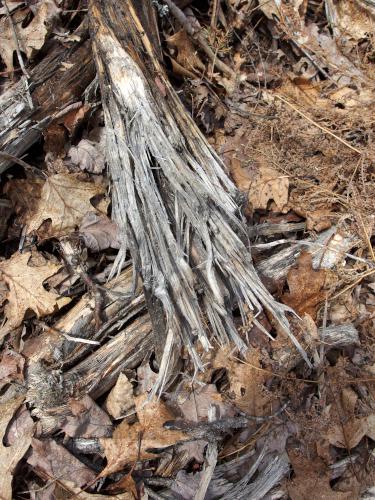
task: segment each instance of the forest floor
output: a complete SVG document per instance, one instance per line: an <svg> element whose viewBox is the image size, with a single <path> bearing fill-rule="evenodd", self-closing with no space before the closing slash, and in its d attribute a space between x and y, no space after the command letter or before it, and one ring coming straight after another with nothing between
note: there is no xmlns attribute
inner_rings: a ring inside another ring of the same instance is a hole
<svg viewBox="0 0 375 500"><path fill-rule="evenodd" d="M369 0L178 1L166 2L154 1L166 72L186 109L225 164L240 193L254 264L265 285L277 300L291 307L299 317L290 318L293 332L307 354L310 367L266 311L255 317L244 307L234 311L235 325L250 349L240 353L231 345L214 344L208 352L200 351L205 369L197 374L186 350L182 349L179 370L158 399L146 401L157 377L159 363L141 286L130 298L132 275L130 256L119 277L110 275L119 246L118 228L111 220L111 187L106 168L104 119L98 90L84 95L66 113L52 121L28 152L2 174L0 186L0 392L0 498L35 499L91 498L264 499L366 499L375 497L375 211L375 4ZM86 1L57 0L9 1L0 3L0 98L24 77L17 51L28 72L43 60L58 43L65 47L74 42L74 32L88 16ZM201 34L199 40L187 32L188 25ZM172 8L180 5L180 18Z"/></svg>

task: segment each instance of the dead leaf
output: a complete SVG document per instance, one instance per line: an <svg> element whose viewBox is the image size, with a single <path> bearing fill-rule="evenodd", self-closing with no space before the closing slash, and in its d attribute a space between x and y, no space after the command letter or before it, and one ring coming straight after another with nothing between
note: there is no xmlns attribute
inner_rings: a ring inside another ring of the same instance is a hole
<svg viewBox="0 0 375 500"><path fill-rule="evenodd" d="M67 133L64 127L58 123L53 122L43 131L44 143L44 149L45 153L52 154L54 158L58 157L65 158L65 147L66 137Z"/></svg>
<svg viewBox="0 0 375 500"><path fill-rule="evenodd" d="M245 356L245 363L242 363L230 357L231 346L219 348L212 363L214 368L226 368L227 374L230 384L229 393L234 405L246 413L257 416L261 416L269 413L270 396L266 393L264 385L269 377L268 374L256 369L261 367L259 353L256 349L252 349L247 352Z"/></svg>
<svg viewBox="0 0 375 500"><path fill-rule="evenodd" d="M183 67L191 71L196 71L200 72L205 71L205 66L199 57L186 31L183 29L173 35L165 39L169 47L173 49L177 49L177 54L176 58L178 63Z"/></svg>
<svg viewBox="0 0 375 500"><path fill-rule="evenodd" d="M249 202L251 203L253 210L260 209L267 209L270 199L274 201L278 211L282 212L285 208L288 202L289 180L287 176L281 174L274 169L259 162L257 172L249 174L246 169L242 168L242 162L238 160L232 159L231 164L231 173L238 188L243 192L247 194Z"/></svg>
<svg viewBox="0 0 375 500"><path fill-rule="evenodd" d="M373 7L370 3L358 1L358 0L336 2L332 0L327 0L326 4L327 14L330 24L333 28L333 33L338 39L343 38L347 41L348 38L357 42L375 31L375 23Z"/></svg>
<svg viewBox="0 0 375 500"><path fill-rule="evenodd" d="M105 215L99 215L94 212L88 212L83 218L79 228L79 232L82 237L86 247L95 252L111 248L119 249L121 245L119 237L119 233L118 226Z"/></svg>
<svg viewBox="0 0 375 500"><path fill-rule="evenodd" d="M112 438L102 438L100 441L107 459L107 467L101 472L101 477L103 477L123 469L126 465L139 460L143 460L155 458L155 454L147 450L160 449L174 445L179 441L187 440L188 436L182 432L172 430L164 429L163 425L166 421L173 420L173 416L161 400L147 402L147 396L143 395L135 398L135 404L139 422L129 425L125 420L116 428Z"/></svg>
<svg viewBox="0 0 375 500"><path fill-rule="evenodd" d="M36 178L31 179L11 179L5 184L4 191L10 199L13 205L14 210L17 215L23 215L27 212L31 213L37 204L40 197L43 184L43 180Z"/></svg>
<svg viewBox="0 0 375 500"><path fill-rule="evenodd" d="M64 447L56 443L53 439L39 440L34 438L32 441L32 452L27 461L41 477L47 477L49 480L54 479L62 481L69 481L73 482L75 486L82 487L92 483L96 477L95 473L75 457Z"/></svg>
<svg viewBox="0 0 375 500"><path fill-rule="evenodd" d="M51 220L51 224L45 232L47 237L62 235L74 230L80 223L86 213L93 210L93 206L89 201L96 195L103 193L104 189L102 186L78 180L77 176L72 174L57 174L48 178L43 186L40 199L34 212L29 221L28 227L29 233L33 231L38 231L43 223L49 219Z"/></svg>
<svg viewBox="0 0 375 500"><path fill-rule="evenodd" d="M26 253L22 254L16 253L9 259L0 264L0 272L9 288L7 296L8 302L5 307L5 315L8 320L5 326L0 331L3 335L21 324L27 311L30 310L34 312L38 318L48 315L59 309L69 303L71 299L66 297L64 298L50 291L46 291L43 286L43 282L58 271L61 266L46 260L42 255L35 251L30 254ZM40 265L32 267L28 264L32 257L38 257L40 260Z"/></svg>
<svg viewBox="0 0 375 500"><path fill-rule="evenodd" d="M146 362L140 366L137 370L137 380L138 384L136 393L139 394L149 393L152 389L158 378L158 373L157 373L151 369L150 364L147 359Z"/></svg>
<svg viewBox="0 0 375 500"><path fill-rule="evenodd" d="M22 458L30 446L31 438L31 434L26 434L16 440L13 446L8 447L4 446L3 441L9 423L13 416L24 400L23 395L0 405L0 494L2 499L6 500L10 500L13 498L12 489L12 481L13 473L18 463Z"/></svg>
<svg viewBox="0 0 375 500"><path fill-rule="evenodd" d="M7 384L12 381L23 382L24 379L23 372L25 361L22 355L10 349L6 349L2 354L0 364L0 390Z"/></svg>
<svg viewBox="0 0 375 500"><path fill-rule="evenodd" d="M3 439L4 444L7 446L12 446L18 443L17 441L24 438L24 436L32 436L34 432L35 427L35 423L32 418L30 412L25 405L22 405L15 414L8 425L8 427Z"/></svg>
<svg viewBox="0 0 375 500"><path fill-rule="evenodd" d="M17 34L18 43L21 51L25 54L28 59L41 49L45 42L47 36L50 32L58 17L61 11L53 0L45 0L35 5L34 16L28 25L24 28L21 26L30 10L26 9L17 10L12 14L12 18ZM8 16L4 16L0 21L0 55L9 72L13 72L14 68L13 63L14 52L18 49L13 32L12 24Z"/></svg>
<svg viewBox="0 0 375 500"><path fill-rule="evenodd" d="M315 321L319 305L325 300L326 294L324 290L327 275L327 271L323 270L313 270L312 265L312 255L307 252L302 252L297 261L296 267L290 270L287 277L289 292L282 295L282 301L291 307L301 316L306 313L310 315Z"/></svg>
<svg viewBox="0 0 375 500"><path fill-rule="evenodd" d="M62 123L69 133L69 136L74 136L82 123L85 119L88 113L90 112L91 108L88 104L84 104L77 109L73 109L65 115Z"/></svg>
<svg viewBox="0 0 375 500"><path fill-rule="evenodd" d="M190 421L197 422L208 419L208 414L210 406L215 406L218 410L217 418L231 417L235 416L235 412L233 408L230 404L224 403L221 394L219 394L215 385L213 384L207 384L187 393L182 391L178 395L177 403L184 419Z"/></svg>
<svg viewBox="0 0 375 500"><path fill-rule="evenodd" d="M80 169L94 174L100 174L104 170L105 166L105 158L102 144L91 141L92 140L82 139L77 146L72 146L70 149L68 154L73 164L79 166Z"/></svg>
<svg viewBox="0 0 375 500"><path fill-rule="evenodd" d="M105 404L105 408L108 413L115 419L119 419L130 413L134 412L135 408L134 403L133 391L133 387L128 379L125 374L121 373L120 374L115 385L110 392L106 400Z"/></svg>
<svg viewBox="0 0 375 500"><path fill-rule="evenodd" d="M67 436L74 438L98 438L111 436L112 431L112 423L107 413L103 410L87 395L86 395L80 400L71 399L69 403L72 415L67 417L62 429Z"/></svg>
<svg viewBox="0 0 375 500"><path fill-rule="evenodd" d="M312 460L308 460L300 453L294 450L289 450L288 455L293 467L295 476L287 485L288 492L291 500L305 500L312 497L312 491L314 499L329 500L351 500L351 494L346 494L332 490L330 484L331 474L323 462L316 458Z"/></svg>
<svg viewBox="0 0 375 500"><path fill-rule="evenodd" d="M327 433L327 438L330 444L339 448L343 448L349 450L357 446L362 439L367 433L367 418L351 418L350 420L344 423L340 423L332 425Z"/></svg>

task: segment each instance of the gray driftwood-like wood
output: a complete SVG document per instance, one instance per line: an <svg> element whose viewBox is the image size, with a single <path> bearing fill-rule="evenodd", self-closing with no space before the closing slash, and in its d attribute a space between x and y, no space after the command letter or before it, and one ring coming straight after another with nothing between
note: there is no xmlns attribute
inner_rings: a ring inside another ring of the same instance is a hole
<svg viewBox="0 0 375 500"><path fill-rule="evenodd" d="M353 324L349 323L337 325L330 325L324 329L320 328L318 331L320 338L326 351L335 348L342 348L360 344L359 335L357 330ZM300 354L288 346L274 352L274 358L278 365L283 368L287 367L290 371L297 366L297 365L302 359ZM311 345L305 348L310 356L312 354L313 348L317 346Z"/></svg>
<svg viewBox="0 0 375 500"><path fill-rule="evenodd" d="M25 345L24 354L28 358L27 381L27 399L33 409L33 414L40 418L42 434L49 434L57 429L69 411L68 404L70 398L74 397L79 398L86 394L96 398L109 390L115 383L120 372L136 368L151 351L153 342L151 322L145 310L145 303L143 295L137 291L130 300L129 295L132 290L132 271L130 267L106 286L111 291L106 293L103 311L107 319L99 330L95 329L94 299L87 292L69 312L54 325L53 329L49 328L35 339ZM62 334L67 334L72 338L100 341L99 346L69 340Z"/></svg>
<svg viewBox="0 0 375 500"><path fill-rule="evenodd" d="M16 83L0 96L0 150L19 158L24 153L36 142L40 139L42 133L51 122L72 104L82 99L82 94L95 77L95 67L93 61L87 27L81 26L75 33L81 40L63 44L58 42L38 64L30 71L29 90L33 105L33 110L29 104L24 83L20 81ZM0 157L0 174L13 163L7 159Z"/></svg>
<svg viewBox="0 0 375 500"><path fill-rule="evenodd" d="M122 246L118 256L118 265L124 261L127 248L131 251L135 268L141 274L146 293L160 302L165 317L164 338L165 347L160 366L159 390L163 385L176 339L180 338L190 353L197 369L203 368L195 349L197 338L206 350L210 348L209 330L222 341L233 341L239 349L247 348L234 326L231 311L235 302L241 307L245 304L255 313L265 307L276 318L308 362L307 357L290 331L286 313L289 309L275 301L260 280L253 266L247 243L246 227L240 216L240 197L236 188L225 172L221 161L209 145L184 108L169 82L158 57L159 50L155 43L157 30L151 1L89 0L89 13L93 51L100 83L107 135L107 158L113 186L113 216L121 230ZM193 249L193 239L200 246ZM208 329L203 318L208 318Z"/></svg>

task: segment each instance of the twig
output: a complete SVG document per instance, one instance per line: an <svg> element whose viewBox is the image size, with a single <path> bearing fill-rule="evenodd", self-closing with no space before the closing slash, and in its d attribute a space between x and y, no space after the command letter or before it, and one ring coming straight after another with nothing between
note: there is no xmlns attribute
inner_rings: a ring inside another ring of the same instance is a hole
<svg viewBox="0 0 375 500"><path fill-rule="evenodd" d="M3 159L14 163L19 165L27 170L30 170L36 173L41 176L47 178L47 175L42 171L38 168L27 163L23 160L11 154L4 152L0 151L0 158L4 158Z"/></svg>
<svg viewBox="0 0 375 500"><path fill-rule="evenodd" d="M334 300L355 286L359 283L366 277L371 275L375 273L375 269L371 269L360 276L359 278L332 297L331 296L331 300Z"/></svg>
<svg viewBox="0 0 375 500"><path fill-rule="evenodd" d="M78 337L74 337L60 330L48 325L45 322L38 320L36 322L48 330L52 331L61 335L69 341L86 344L95 345L100 345L99 341L92 340Z"/></svg>
<svg viewBox="0 0 375 500"><path fill-rule="evenodd" d="M213 0L212 13L211 17L211 21L210 25L213 30L215 30L216 29L218 13L219 9L219 0Z"/></svg>
<svg viewBox="0 0 375 500"><path fill-rule="evenodd" d="M312 124L324 132L335 138L337 140L346 146L360 155L362 155L362 152L358 149L353 146L345 140L341 138L332 132L328 129L320 125L301 111L282 96L278 95L279 94L274 94L274 96L283 102Z"/></svg>
<svg viewBox="0 0 375 500"><path fill-rule="evenodd" d="M28 102L30 109L34 109L34 107L31 96L28 82L29 76L24 65L18 38L15 26L10 12L7 4L7 0L4 0L4 6L11 26L14 42L15 43L17 56L20 67L25 78L25 84L26 94Z"/></svg>

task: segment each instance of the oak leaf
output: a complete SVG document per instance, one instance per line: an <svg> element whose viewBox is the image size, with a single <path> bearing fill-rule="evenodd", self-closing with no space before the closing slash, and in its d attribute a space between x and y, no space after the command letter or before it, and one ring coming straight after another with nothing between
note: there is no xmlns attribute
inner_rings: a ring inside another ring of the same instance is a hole
<svg viewBox="0 0 375 500"><path fill-rule="evenodd" d="M296 267L290 270L287 277L289 292L282 295L282 301L296 311L301 316L307 312L315 321L319 304L325 300L326 294L324 289L327 275L327 271L320 269L315 271L312 267L312 255L307 252L302 252L298 259Z"/></svg>
<svg viewBox="0 0 375 500"><path fill-rule="evenodd" d="M115 430L112 438L102 438L100 441L107 459L107 467L102 471L101 476L103 477L123 469L125 465L141 460L153 459L156 455L151 450L166 448L173 445L180 441L184 441L188 439L187 435L180 431L164 429L163 425L166 421L173 420L173 416L163 402L159 400L147 402L147 395L142 395L134 399L139 422L130 425L124 420Z"/></svg>
<svg viewBox="0 0 375 500"><path fill-rule="evenodd" d="M12 492L12 485L13 473L18 463L22 458L30 446L32 433L30 432L27 434L19 437L12 446L4 446L3 441L10 421L17 410L21 405L25 397L21 396L0 405L0 498L7 500L14 498Z"/></svg>
<svg viewBox="0 0 375 500"><path fill-rule="evenodd" d="M216 354L212 364L215 369L226 368L230 386L229 389L234 405L242 411L255 416L262 416L269 413L269 404L271 399L265 388L265 384L269 378L269 374L261 370L261 358L258 349L247 350L245 362L241 363L230 356L233 346L227 346L219 349Z"/></svg>
<svg viewBox="0 0 375 500"><path fill-rule="evenodd" d="M103 186L78 180L77 176L73 174L57 174L48 178L43 186L41 193L41 197L34 212L29 221L28 228L29 232L34 231L38 231L44 222L50 219L51 223L47 229L43 233L44 236L49 237L62 235L74 230L80 223L86 213L93 210L93 206L89 201L94 197L104 192Z"/></svg>
<svg viewBox="0 0 375 500"><path fill-rule="evenodd" d="M120 239L118 226L105 215L99 215L94 212L88 212L83 218L79 228L79 232L87 248L88 248L96 252L110 248L120 248Z"/></svg>
<svg viewBox="0 0 375 500"><path fill-rule="evenodd" d="M12 328L19 326L22 322L27 311L30 310L34 312L38 318L48 315L59 309L71 301L69 298L63 298L53 292L45 290L43 286L43 282L58 271L61 265L47 261L40 253L34 252L32 254L24 253L25 254L15 253L10 259L0 263L0 273L9 289L7 296L8 303L5 306L5 315L8 320L4 328L0 330L0 337L8 332ZM38 266L29 266L30 260L35 257L38 262Z"/></svg>
<svg viewBox="0 0 375 500"><path fill-rule="evenodd" d="M45 0L36 5L34 9L34 16L30 22L26 27L21 27L30 10L27 9L18 10L11 14L12 20L6 15L0 21L0 55L10 73L14 70L13 61L13 57L18 45L21 51L29 58L44 45L47 36L51 31L56 19L59 15L61 11L53 0ZM17 42L13 30L16 29L17 38Z"/></svg>
<svg viewBox="0 0 375 500"><path fill-rule="evenodd" d="M249 203L251 204L253 210L260 209L267 209L270 201L273 200L278 211L282 212L287 205L289 193L289 181L288 177L279 173L278 171L259 162L257 172L249 173L246 169L242 167L242 162L240 159L232 158L231 163L231 173L236 184L239 190L247 194Z"/></svg>

